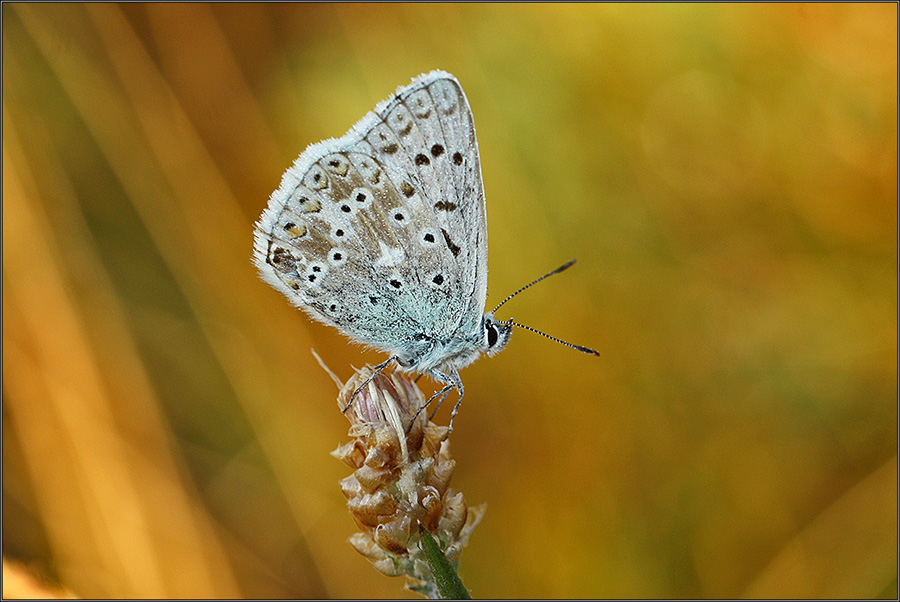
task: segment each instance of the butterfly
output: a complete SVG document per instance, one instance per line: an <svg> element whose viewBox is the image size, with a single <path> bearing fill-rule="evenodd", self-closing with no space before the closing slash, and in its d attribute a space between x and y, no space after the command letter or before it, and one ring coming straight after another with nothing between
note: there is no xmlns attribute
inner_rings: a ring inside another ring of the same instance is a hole
<svg viewBox="0 0 900 602"><path fill-rule="evenodd" d="M263 279L313 318L330 325L357 342L389 354L389 359L377 366L371 378L394 362L404 371L427 374L444 385L425 405L455 389L460 393L450 419L450 429L465 391L458 372L484 354L492 356L507 346L514 325L534 330L484 311L487 293L487 237L485 198L473 116L465 94L455 76L440 70L418 76L368 113L342 137L311 144L287 171L255 226L254 261ZM598 355L595 351L544 335L584 352ZM530 284L568 268L573 261Z"/></svg>

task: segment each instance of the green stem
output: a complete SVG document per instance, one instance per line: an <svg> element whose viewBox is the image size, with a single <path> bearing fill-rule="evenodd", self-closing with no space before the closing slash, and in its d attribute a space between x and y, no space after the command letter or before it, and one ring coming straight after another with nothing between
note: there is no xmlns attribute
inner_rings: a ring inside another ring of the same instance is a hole
<svg viewBox="0 0 900 602"><path fill-rule="evenodd" d="M453 599L468 600L472 599L453 566L443 553L429 532L420 526L419 530L421 546L431 569L438 590L443 599Z"/></svg>

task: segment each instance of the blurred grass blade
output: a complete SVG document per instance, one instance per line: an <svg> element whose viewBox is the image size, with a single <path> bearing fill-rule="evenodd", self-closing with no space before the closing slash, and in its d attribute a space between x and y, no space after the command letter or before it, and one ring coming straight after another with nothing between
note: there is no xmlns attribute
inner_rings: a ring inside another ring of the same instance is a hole
<svg viewBox="0 0 900 602"><path fill-rule="evenodd" d="M875 597L897 579L897 458L894 457L848 491L827 508L783 549L745 592L744 596L751 599L780 598L840 598Z"/></svg>

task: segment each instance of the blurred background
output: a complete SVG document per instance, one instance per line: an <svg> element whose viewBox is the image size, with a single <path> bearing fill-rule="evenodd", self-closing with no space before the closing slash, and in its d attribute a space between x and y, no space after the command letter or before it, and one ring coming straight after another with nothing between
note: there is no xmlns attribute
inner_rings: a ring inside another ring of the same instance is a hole
<svg viewBox="0 0 900 602"><path fill-rule="evenodd" d="M475 114L487 197L491 273L488 305L574 256L578 265L519 296L499 314L599 351L601 358L585 356L520 329L504 353L463 370L467 396L453 430L454 487L488 510L461 559L460 574L476 598L897 597L897 4L557 5L3 4L3 556L26 573L83 597L418 597L377 572L345 541L355 531L337 482L350 471L328 453L349 438L334 384L312 357L311 348L344 380L355 367L384 360L309 319L258 278L250 261L253 225L285 170L309 143L341 135L381 99L422 72L440 67L459 77Z"/></svg>

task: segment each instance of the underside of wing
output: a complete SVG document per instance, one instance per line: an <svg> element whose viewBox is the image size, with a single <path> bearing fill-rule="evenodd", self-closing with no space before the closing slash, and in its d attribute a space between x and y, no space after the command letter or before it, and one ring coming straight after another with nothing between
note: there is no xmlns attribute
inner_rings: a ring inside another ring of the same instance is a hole
<svg viewBox="0 0 900 602"><path fill-rule="evenodd" d="M358 341L392 352L406 339L422 334L441 339L478 326L486 295L486 237L484 203L478 152L471 112L458 82L450 74L434 72L421 76L376 107L343 137L311 145L285 174L256 227L254 260L264 279L315 318L333 325Z"/></svg>

